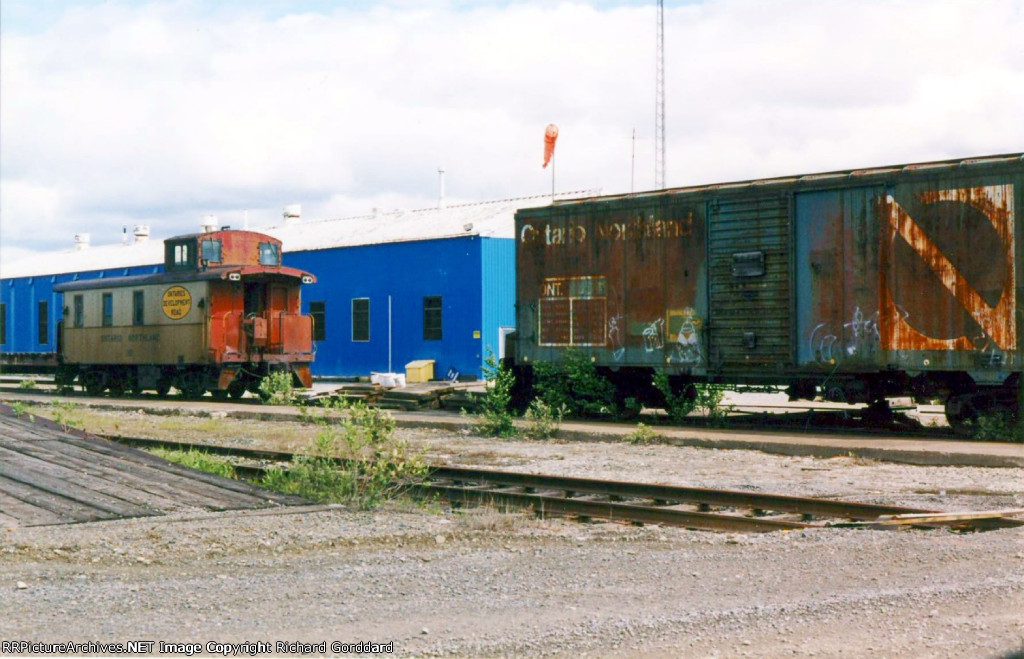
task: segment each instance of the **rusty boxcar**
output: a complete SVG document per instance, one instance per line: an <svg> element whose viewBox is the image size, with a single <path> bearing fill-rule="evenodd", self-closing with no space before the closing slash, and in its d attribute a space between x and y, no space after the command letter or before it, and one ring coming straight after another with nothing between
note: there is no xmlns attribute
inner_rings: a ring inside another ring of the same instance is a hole
<svg viewBox="0 0 1024 659"><path fill-rule="evenodd" d="M1024 256L1020 214L1024 204L1024 155L1005 155L720 184L555 203L517 213L517 333L507 360L515 366L520 396L528 393L532 364L563 360L568 349L583 351L616 386L620 397L656 404L662 399L651 385L652 373L663 370L680 390L693 381L785 385L794 399L821 395L836 401L882 403L886 397L908 395L943 398L950 421L958 426L985 410L1017 410L1024 353L1024 274L1016 265Z"/></svg>
<svg viewBox="0 0 1024 659"><path fill-rule="evenodd" d="M166 239L164 273L68 282L53 287L64 296L63 318L58 327L58 384L69 385L77 379L91 395L151 389L165 396L173 385L187 396L199 396L209 390L218 396L240 397L246 390L257 391L260 379L273 370L289 371L296 382L308 387L312 384L310 365L313 360L312 317L300 313L300 285L316 281L312 274L281 265L281 242L273 237L250 231L221 230Z"/></svg>

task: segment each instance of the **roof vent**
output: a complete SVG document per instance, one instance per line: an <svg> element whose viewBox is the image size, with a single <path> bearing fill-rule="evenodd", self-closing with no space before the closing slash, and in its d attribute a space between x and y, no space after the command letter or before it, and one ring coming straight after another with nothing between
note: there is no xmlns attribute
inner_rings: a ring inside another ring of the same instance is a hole
<svg viewBox="0 0 1024 659"><path fill-rule="evenodd" d="M74 235L75 245L75 249L79 251L86 249L90 246L90 233L80 233Z"/></svg>
<svg viewBox="0 0 1024 659"><path fill-rule="evenodd" d="M214 214L204 214L202 218L201 226L202 232L206 233L215 231L218 227L218 217Z"/></svg>
<svg viewBox="0 0 1024 659"><path fill-rule="evenodd" d="M445 194L445 169L440 166L438 168L439 184L438 209L443 209L446 207Z"/></svg>
<svg viewBox="0 0 1024 659"><path fill-rule="evenodd" d="M149 239L150 233L150 229L149 225L140 224L134 226L133 230L134 242L139 243L145 242Z"/></svg>
<svg viewBox="0 0 1024 659"><path fill-rule="evenodd" d="M289 204L284 206L283 212L283 216L285 224L294 224L299 222L301 215L301 204Z"/></svg>

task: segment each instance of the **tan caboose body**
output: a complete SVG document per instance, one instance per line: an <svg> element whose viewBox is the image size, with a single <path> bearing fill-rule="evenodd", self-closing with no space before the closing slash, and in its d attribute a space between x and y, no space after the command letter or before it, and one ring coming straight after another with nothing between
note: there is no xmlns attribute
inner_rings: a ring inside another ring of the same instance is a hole
<svg viewBox="0 0 1024 659"><path fill-rule="evenodd" d="M310 365L313 360L312 316L300 314L300 285L316 281L311 274L281 265L281 241L266 235L247 231L221 230L172 238L165 241L164 273L70 282L56 286L54 290L64 294L64 315L60 328L60 382L69 385L76 377L90 394L154 389L163 396L174 386L187 396L199 396L209 389L214 395L240 397L246 390L257 391L260 379L272 371L289 371L298 385L309 387L312 383Z"/></svg>

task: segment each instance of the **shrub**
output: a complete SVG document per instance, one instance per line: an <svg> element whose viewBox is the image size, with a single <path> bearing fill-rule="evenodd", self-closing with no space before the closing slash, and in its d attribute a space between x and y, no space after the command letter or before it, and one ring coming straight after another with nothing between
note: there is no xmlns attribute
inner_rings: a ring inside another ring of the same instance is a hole
<svg viewBox="0 0 1024 659"><path fill-rule="evenodd" d="M707 383L686 384L682 392L678 393L673 389L668 375L663 372L656 372L653 379L653 384L662 394L665 399L666 405L665 409L673 423L679 423L690 414L696 411L703 414L713 426L722 424L730 408L722 408L721 402L727 389L724 385Z"/></svg>
<svg viewBox="0 0 1024 659"><path fill-rule="evenodd" d="M394 437L394 418L384 410L369 407L361 401L348 402L341 400L328 403L329 410L342 411L342 415L325 414L319 417L307 417L320 427L310 454L296 457L289 469L270 469L262 484L269 488L319 501L342 502L369 508L401 493L411 484L426 475L427 466L420 456L411 454L407 442Z"/></svg>
<svg viewBox="0 0 1024 659"><path fill-rule="evenodd" d="M671 385L668 375L661 371L657 371L653 378L653 384L663 395L665 402L665 409L672 423L679 423L692 412L696 409L696 399L695 392L690 384L680 393L676 393Z"/></svg>
<svg viewBox="0 0 1024 659"><path fill-rule="evenodd" d="M34 390L37 388L36 381L30 378L27 378L20 381L19 386L20 389L29 390Z"/></svg>
<svg viewBox="0 0 1024 659"><path fill-rule="evenodd" d="M261 399L265 404L280 405L291 404L294 399L294 393L291 373L287 371L274 371L261 379L259 386L259 394Z"/></svg>
<svg viewBox="0 0 1024 659"><path fill-rule="evenodd" d="M479 416L474 426L474 430L478 433L486 436L501 437L508 437L514 435L516 430L510 410L511 393L514 382L514 375L508 367L499 363L493 352L489 351L482 369L487 383L487 390L480 403Z"/></svg>
<svg viewBox="0 0 1024 659"><path fill-rule="evenodd" d="M972 428L972 438L981 441L1024 442L1024 429L1020 426L1012 413L1006 412L991 412L980 414L977 419L972 422L968 422Z"/></svg>
<svg viewBox="0 0 1024 659"><path fill-rule="evenodd" d="M557 436L562 421L566 413L565 406L554 408L538 398L531 402L525 414L527 424L523 434L528 438L539 440L549 439Z"/></svg>
<svg viewBox="0 0 1024 659"><path fill-rule="evenodd" d="M537 397L553 409L564 409L567 416L575 417L592 417L616 413L615 394L614 385L598 373L594 363L582 352L575 350L566 350L562 362L539 362L534 367L535 380L534 387Z"/></svg>

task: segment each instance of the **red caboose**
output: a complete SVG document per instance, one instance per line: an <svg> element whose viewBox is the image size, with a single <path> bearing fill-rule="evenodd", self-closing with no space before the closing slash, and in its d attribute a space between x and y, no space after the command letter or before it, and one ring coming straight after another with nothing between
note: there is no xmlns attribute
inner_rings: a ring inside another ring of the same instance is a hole
<svg viewBox="0 0 1024 659"><path fill-rule="evenodd" d="M313 360L312 316L300 314L300 285L316 281L312 274L281 265L281 241L267 235L249 231L223 230L171 238L165 241L165 272L158 274L69 282L54 287L64 295L64 316L60 326L58 383L69 384L77 378L90 395L152 389L165 396L173 385L187 396L200 396L208 389L218 396L240 397L246 390L257 391L260 379L272 371L290 371L296 383L309 388L312 383L310 365Z"/></svg>

